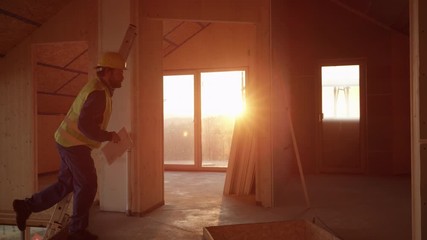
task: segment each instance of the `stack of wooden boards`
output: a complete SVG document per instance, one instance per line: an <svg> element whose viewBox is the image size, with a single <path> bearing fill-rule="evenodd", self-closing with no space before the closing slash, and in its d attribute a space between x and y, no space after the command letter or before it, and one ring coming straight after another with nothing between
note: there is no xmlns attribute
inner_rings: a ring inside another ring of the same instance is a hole
<svg viewBox="0 0 427 240"><path fill-rule="evenodd" d="M236 119L233 135L229 160L225 181L224 190L224 195L249 195L254 193L256 157L257 157L257 146L253 128L250 121L244 118ZM291 133L294 151L298 166L299 173L303 189L307 207L310 208L310 202L307 190L299 152L291 116L288 108L287 110L288 120Z"/></svg>
<svg viewBox="0 0 427 240"><path fill-rule="evenodd" d="M248 195L254 192L255 176L255 167L256 155L257 153L254 133L253 129L250 125L249 121L244 118L237 118L235 123L229 159L225 182L224 189L224 195Z"/></svg>

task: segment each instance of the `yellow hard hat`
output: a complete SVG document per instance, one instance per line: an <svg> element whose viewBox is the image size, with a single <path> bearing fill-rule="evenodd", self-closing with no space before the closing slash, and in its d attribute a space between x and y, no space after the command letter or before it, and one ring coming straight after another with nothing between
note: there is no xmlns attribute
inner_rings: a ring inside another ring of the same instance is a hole
<svg viewBox="0 0 427 240"><path fill-rule="evenodd" d="M126 68L126 62L122 56L118 53L114 52L105 52L102 56L97 65L97 67L106 67L125 70Z"/></svg>

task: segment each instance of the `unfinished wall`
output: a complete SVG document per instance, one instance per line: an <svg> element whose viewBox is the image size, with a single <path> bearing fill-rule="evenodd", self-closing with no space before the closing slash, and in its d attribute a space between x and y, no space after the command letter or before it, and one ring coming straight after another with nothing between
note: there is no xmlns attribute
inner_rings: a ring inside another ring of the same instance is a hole
<svg viewBox="0 0 427 240"><path fill-rule="evenodd" d="M284 2L273 1L273 49L279 49L276 60L273 76L284 75L284 81L290 85L291 105L291 111L304 168L308 172L316 172L316 126L318 119L318 99L316 85L319 80L318 68L321 61L327 59L365 59L367 66L367 122L365 139L366 149L367 172L379 174L408 173L410 164L409 145L409 138L408 101L409 97L408 46L408 38L383 28L370 21L361 18L328 0L318 1L295 1L289 0ZM276 48L283 44L288 47Z"/></svg>
<svg viewBox="0 0 427 240"><path fill-rule="evenodd" d="M273 98L272 105L272 134L274 145L273 154L274 190L276 205L280 205L287 198L286 194L283 194L286 189L285 185L289 179L290 174L296 165L296 157L291 136L291 124L290 120L293 116L294 112L299 113L302 109L291 109L291 93L297 89L290 88L295 86L290 85L291 75L291 69L294 56L290 55L290 44L292 37L290 30L292 26L287 22L290 20L285 18L285 11L295 11L288 8L284 1L272 1L271 11L272 45L272 86L271 86ZM298 148L304 145L304 141L298 141ZM300 150L300 155L304 158L306 153ZM304 107L309 109L313 106L305 105ZM296 121L291 123L293 126L297 125ZM300 136L298 131L298 140Z"/></svg>
<svg viewBox="0 0 427 240"><path fill-rule="evenodd" d="M97 1L75 0L68 5L29 37L9 52L0 62L0 99L1 104L0 113L0 130L1 134L0 143L1 158L0 171L0 187L1 191L0 206L0 211L12 210L11 202L15 198L29 197L35 189L35 175L37 171L35 146L37 137L36 128L35 90L33 80L32 45L38 43L72 41L87 41L89 45L89 53L91 64L95 67L97 46ZM89 75L93 76L94 72L92 70Z"/></svg>
<svg viewBox="0 0 427 240"><path fill-rule="evenodd" d="M391 55L391 63L392 67L391 71L391 75L393 98L392 102L393 110L393 124L392 133L393 137L392 148L392 157L393 155L392 168L388 173L397 174L406 174L411 173L410 148L411 131L410 130L410 83L409 79L410 65L409 46L408 37L395 34L392 36Z"/></svg>

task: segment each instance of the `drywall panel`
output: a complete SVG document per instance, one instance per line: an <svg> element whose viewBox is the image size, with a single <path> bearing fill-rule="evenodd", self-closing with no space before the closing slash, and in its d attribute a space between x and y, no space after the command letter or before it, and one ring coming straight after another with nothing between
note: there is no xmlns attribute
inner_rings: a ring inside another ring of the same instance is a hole
<svg viewBox="0 0 427 240"><path fill-rule="evenodd" d="M0 159L0 192L9 194L1 194L0 203L0 211L12 211L11 201L15 198L29 197L36 189L36 177L37 169L35 163L37 154L35 147L37 137L36 128L35 90L33 79L32 44L38 43L72 41L89 41L89 57L94 67L96 61L95 56L97 40L97 0L75 0L65 7L61 11L8 53L0 63L0 95L2 107L0 107L0 131L2 136L0 140L0 148L2 155ZM95 72L91 70L92 77Z"/></svg>
<svg viewBox="0 0 427 240"><path fill-rule="evenodd" d="M125 212L127 207L128 187L127 169L128 155L124 154L111 165L104 161L98 159L97 164L99 187L100 206L101 210ZM131 12L130 1L121 1L119 5L117 1L112 0L100 1L100 21L99 56L102 52L111 51L118 51L120 47L131 20L130 13ZM123 126L130 132L132 131L131 124L131 102L132 92L131 88L133 80L130 73L133 69L129 64L124 72L124 80L120 89L116 89L113 96L113 110L107 130L118 132Z"/></svg>

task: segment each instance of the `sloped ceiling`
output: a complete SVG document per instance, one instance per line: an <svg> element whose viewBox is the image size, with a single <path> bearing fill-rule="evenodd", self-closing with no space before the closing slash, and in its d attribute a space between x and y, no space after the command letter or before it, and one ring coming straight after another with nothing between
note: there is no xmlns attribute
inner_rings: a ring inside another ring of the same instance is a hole
<svg viewBox="0 0 427 240"><path fill-rule="evenodd" d="M8 51L18 44L49 19L72 0L0 0L0 57L4 57Z"/></svg>
<svg viewBox="0 0 427 240"><path fill-rule="evenodd" d="M0 57L4 57L10 49L17 45L25 38L63 8L67 4L73 0L0 0ZM323 0L333 2L343 7L344 11L351 11L361 16L372 20L383 26L406 35L408 35L409 29L409 0ZM188 32L192 33L201 27L205 27L203 23L189 24L184 24L175 22L166 27L172 30L164 33L169 36L178 35L182 32ZM170 38L168 36L165 40L165 50L164 54L175 48L174 44L182 44L181 40L169 42Z"/></svg>
<svg viewBox="0 0 427 240"><path fill-rule="evenodd" d="M34 46L35 52L34 80L37 87L37 110L39 114L50 115L63 114L67 113L69 107L81 88L88 81L88 69L89 65L88 46L86 42L67 42L65 43L60 43L42 44Z"/></svg>
<svg viewBox="0 0 427 240"><path fill-rule="evenodd" d="M405 35L409 36L409 0L329 0L341 6L347 10L359 15L360 16L371 20L386 28L390 29Z"/></svg>

